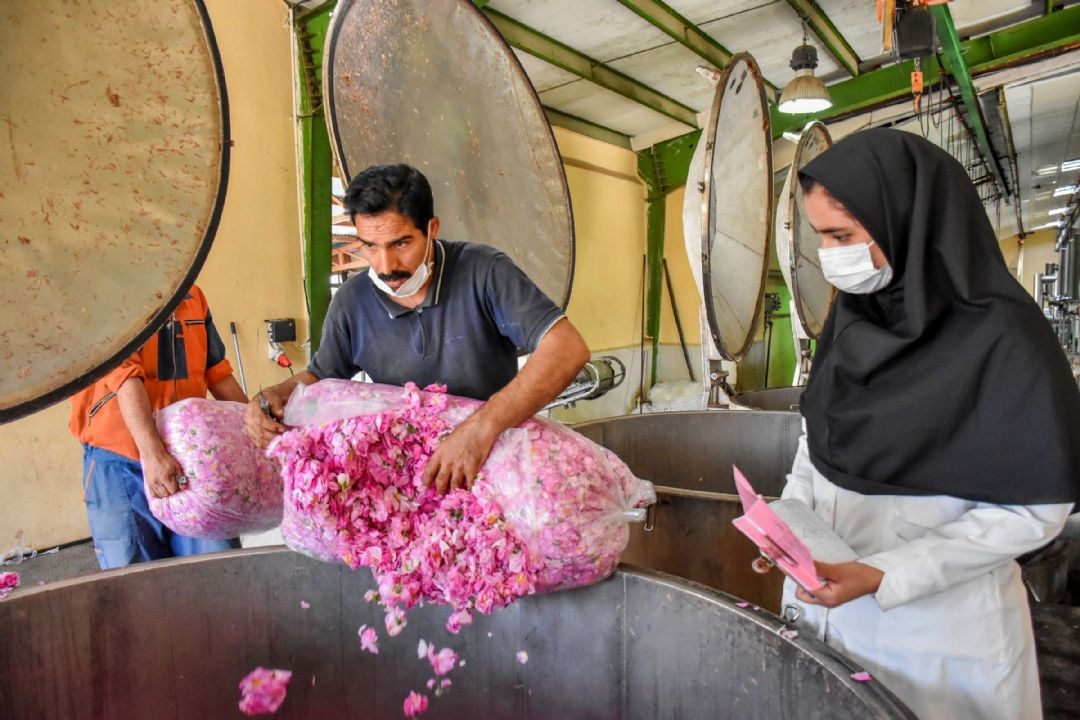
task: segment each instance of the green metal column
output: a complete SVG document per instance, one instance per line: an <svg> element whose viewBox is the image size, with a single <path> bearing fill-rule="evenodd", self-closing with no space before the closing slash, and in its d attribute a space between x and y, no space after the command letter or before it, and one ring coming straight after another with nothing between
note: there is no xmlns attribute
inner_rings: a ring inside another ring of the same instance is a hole
<svg viewBox="0 0 1080 720"><path fill-rule="evenodd" d="M330 303L331 245L331 178L333 173L331 148L324 112L321 71L323 49L332 7L332 3L294 21L298 49L300 100L298 115L300 145L299 152L299 166L301 189L305 294L307 300L310 334L310 355L317 350L321 339L323 323Z"/></svg>
<svg viewBox="0 0 1080 720"><path fill-rule="evenodd" d="M650 148L637 153L638 173L646 187L647 216L646 243L646 335L651 341L651 363L650 386L657 382L660 335L660 324L663 281L663 263L665 228L665 207L667 192L658 173L658 166Z"/></svg>

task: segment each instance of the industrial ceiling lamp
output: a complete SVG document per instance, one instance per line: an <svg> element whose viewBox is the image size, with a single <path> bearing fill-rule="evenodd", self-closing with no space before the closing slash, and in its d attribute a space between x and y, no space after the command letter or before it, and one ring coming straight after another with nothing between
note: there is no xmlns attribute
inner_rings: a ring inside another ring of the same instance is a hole
<svg viewBox="0 0 1080 720"><path fill-rule="evenodd" d="M795 71L795 76L785 87L780 97L778 108L780 112L791 114L802 114L819 112L832 107L832 101L828 90L822 81L814 76L814 70L818 65L816 48L808 44L804 27L803 44L794 49L789 66Z"/></svg>

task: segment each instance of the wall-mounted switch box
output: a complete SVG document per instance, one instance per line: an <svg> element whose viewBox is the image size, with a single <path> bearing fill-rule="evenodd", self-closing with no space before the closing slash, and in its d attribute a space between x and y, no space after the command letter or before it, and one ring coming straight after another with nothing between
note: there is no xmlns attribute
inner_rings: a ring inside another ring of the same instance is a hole
<svg viewBox="0 0 1080 720"><path fill-rule="evenodd" d="M270 343L296 342L296 331L295 320L291 318L284 319L278 319L266 320L267 332L267 338Z"/></svg>

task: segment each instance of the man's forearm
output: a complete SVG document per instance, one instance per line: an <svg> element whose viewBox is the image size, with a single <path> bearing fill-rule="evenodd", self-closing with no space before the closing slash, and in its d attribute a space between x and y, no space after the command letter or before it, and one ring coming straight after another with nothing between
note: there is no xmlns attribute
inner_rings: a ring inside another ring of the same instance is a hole
<svg viewBox="0 0 1080 720"><path fill-rule="evenodd" d="M307 370L303 370L283 382L265 389L262 392L279 396L283 401L288 399L294 388L299 384L311 385L318 382L319 378Z"/></svg>
<svg viewBox="0 0 1080 720"><path fill-rule="evenodd" d="M117 392L117 398L120 410L126 425L136 444L141 456L148 457L164 449L162 442L155 423L149 398L142 380L137 378L130 378L121 385Z"/></svg>
<svg viewBox="0 0 1080 720"><path fill-rule="evenodd" d="M479 424L495 437L506 429L520 424L540 411L568 386L589 358L588 348L569 320L563 318L551 328L515 378L504 388L493 396L470 420Z"/></svg>
<svg viewBox="0 0 1080 720"><path fill-rule="evenodd" d="M222 401L230 401L247 403L248 399L234 376L231 374L208 388L212 396L216 399Z"/></svg>

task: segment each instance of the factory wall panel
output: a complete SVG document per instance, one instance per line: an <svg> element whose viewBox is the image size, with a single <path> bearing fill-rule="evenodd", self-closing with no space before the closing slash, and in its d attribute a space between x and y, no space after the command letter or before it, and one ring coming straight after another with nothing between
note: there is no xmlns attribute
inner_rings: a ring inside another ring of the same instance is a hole
<svg viewBox="0 0 1080 720"><path fill-rule="evenodd" d="M234 143L227 198L215 243L198 281L210 300L214 319L225 341L230 362L237 366L228 322L236 322L249 392L284 379L289 372L268 361L263 319L283 317L296 317L299 340L306 340L307 324L303 289L296 178L296 150L292 116L293 70L287 13L284 4L255 0L206 0L225 68ZM41 549L89 536L83 503L81 449L67 431L68 406L66 402L0 428L0 553L16 545ZM304 351L288 348L298 366L304 363Z"/></svg>

